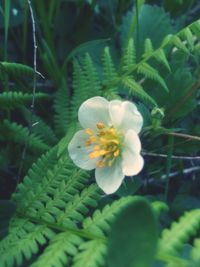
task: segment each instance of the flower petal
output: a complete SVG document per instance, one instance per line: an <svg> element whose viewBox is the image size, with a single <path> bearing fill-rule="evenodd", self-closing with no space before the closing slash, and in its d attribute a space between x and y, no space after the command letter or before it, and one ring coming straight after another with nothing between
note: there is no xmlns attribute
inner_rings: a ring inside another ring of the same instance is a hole
<svg viewBox="0 0 200 267"><path fill-rule="evenodd" d="M138 136L133 130L129 130L126 135L125 137L124 144L124 149L122 153L122 167L124 175L130 176L135 175L136 175L142 170L144 163L144 161L140 154L141 146L140 140Z"/></svg>
<svg viewBox="0 0 200 267"><path fill-rule="evenodd" d="M116 159L112 166L113 167L109 167L97 168L95 171L95 173L96 181L98 185L106 194L110 194L115 192L120 186L123 180L124 176L121 166L121 162L118 162L120 161Z"/></svg>
<svg viewBox="0 0 200 267"><path fill-rule="evenodd" d="M118 100L114 100L109 102L109 110L111 119L114 126L124 132L125 132L129 129L133 129L136 133L139 133L142 127L143 123L143 119L136 106L134 103L127 101L122 102Z"/></svg>
<svg viewBox="0 0 200 267"><path fill-rule="evenodd" d="M98 158L94 159L90 159L89 156L89 152L90 154L93 150L93 147L91 146L85 146L85 142L88 138L88 136L85 132L84 130L80 130L74 135L68 146L68 151L71 158L74 163L79 167L86 170L91 170L95 168L98 160L100 159Z"/></svg>
<svg viewBox="0 0 200 267"><path fill-rule="evenodd" d="M78 118L80 123L83 128L89 128L96 129L96 124L99 122L101 122L107 125L110 123L110 120L108 108L109 103L105 98L97 96L89 99L82 104L79 109L78 114Z"/></svg>
<svg viewBox="0 0 200 267"><path fill-rule="evenodd" d="M112 122L114 127L119 128L120 124L121 124L124 113L124 111L122 107L122 101L118 100L113 100L109 102L109 111L111 119Z"/></svg>

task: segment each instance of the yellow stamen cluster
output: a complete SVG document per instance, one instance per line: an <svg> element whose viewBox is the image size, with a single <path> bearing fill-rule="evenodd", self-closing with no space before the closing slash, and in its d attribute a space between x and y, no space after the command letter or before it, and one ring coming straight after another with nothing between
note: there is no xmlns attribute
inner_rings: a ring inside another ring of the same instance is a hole
<svg viewBox="0 0 200 267"><path fill-rule="evenodd" d="M115 158L117 158L120 154L120 137L115 128L111 127L107 128L102 122L100 122L96 124L97 131L95 136L93 130L89 128L85 130L85 133L90 137L85 141L85 145L88 146L93 145L93 150L89 155L90 159L94 159L100 157L100 159L97 163L97 167L101 168L107 165L107 166L111 167Z"/></svg>

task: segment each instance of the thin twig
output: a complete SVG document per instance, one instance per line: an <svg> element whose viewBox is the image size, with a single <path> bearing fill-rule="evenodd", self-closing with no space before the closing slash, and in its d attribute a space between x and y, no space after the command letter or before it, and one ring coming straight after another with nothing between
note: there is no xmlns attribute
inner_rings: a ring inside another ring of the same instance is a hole
<svg viewBox="0 0 200 267"><path fill-rule="evenodd" d="M193 156L195 157L189 156L182 156L172 155L171 157L172 159L183 160L200 160L200 156ZM149 152L142 151L142 155L146 156L155 157L167 158L169 156L166 154L161 154Z"/></svg>
<svg viewBox="0 0 200 267"><path fill-rule="evenodd" d="M172 171L169 175L170 178L176 176L181 173L181 174L186 175L188 175L192 173L193 172L195 172L200 171L200 167L198 166L194 166L196 167L193 167L185 169L181 172L180 171L178 172L179 171L173 172ZM165 174L161 176L161 180L165 180L167 177Z"/></svg>
<svg viewBox="0 0 200 267"><path fill-rule="evenodd" d="M184 138L191 140L195 140L200 141L200 137L199 136L195 136L186 134L173 132L170 132L165 134L175 136L179 137Z"/></svg>
<svg viewBox="0 0 200 267"><path fill-rule="evenodd" d="M32 94L33 94L31 107L32 115L33 115L34 108L35 104L35 100L36 86L37 64L37 51L36 34L35 22L34 18L33 11L32 7L31 2L30 0L27 0L28 2L30 12L31 16L32 26L32 32L33 40L34 50L33 65L34 69L33 82L33 90Z"/></svg>
<svg viewBox="0 0 200 267"><path fill-rule="evenodd" d="M192 167L185 169L184 170L180 172L181 171L177 171L169 173L169 177L171 178L176 176L180 174L186 176L192 174L190 173L194 173L200 171L200 167L199 166L195 166L193 167ZM163 174L160 178L160 180L161 182L166 180L167 179L167 175L165 174ZM157 183L159 180L154 178L150 178L149 180L148 178L148 183L151 183L156 181Z"/></svg>
<svg viewBox="0 0 200 267"><path fill-rule="evenodd" d="M19 183L20 178L24 162L27 150L28 144L28 138L30 135L32 131L33 123L33 117L35 105L35 98L37 83L37 74L39 73L37 70L37 47L36 36L36 32L35 21L32 7L31 2L30 0L27 0L31 17L32 29L33 47L34 47L33 54L33 67L34 71L33 76L33 81L32 98L32 102L30 108L31 113L30 117L29 126L29 131L26 142L25 141L24 150L23 148L21 163L18 171L17 184Z"/></svg>

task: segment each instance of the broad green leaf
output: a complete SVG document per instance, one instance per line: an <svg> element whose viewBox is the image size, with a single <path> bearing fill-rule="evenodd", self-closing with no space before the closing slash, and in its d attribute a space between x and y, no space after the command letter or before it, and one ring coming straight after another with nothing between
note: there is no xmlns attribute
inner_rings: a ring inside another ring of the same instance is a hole
<svg viewBox="0 0 200 267"><path fill-rule="evenodd" d="M141 197L137 197L123 209L121 211L112 225L111 230L108 241L108 267L150 267L154 259L156 249L157 241L157 226L154 214L152 209L147 201Z"/></svg>

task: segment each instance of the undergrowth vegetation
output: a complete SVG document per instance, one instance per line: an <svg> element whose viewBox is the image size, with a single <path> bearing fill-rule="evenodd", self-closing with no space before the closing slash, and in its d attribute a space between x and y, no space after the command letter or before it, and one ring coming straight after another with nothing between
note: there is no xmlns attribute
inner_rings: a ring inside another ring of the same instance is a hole
<svg viewBox="0 0 200 267"><path fill-rule="evenodd" d="M116 1L90 0L69 1L19 0L0 1L1 20L0 73L0 204L0 267L30 266L35 267L140 267L200 267L200 194L199 163L200 121L199 117L200 59L200 1L142 1L120 0ZM120 99L135 102L145 121L140 135L145 166L138 176L126 178L118 191L111 195L105 195L97 186L93 172L80 169L73 164L68 154L68 144L74 134L80 127L78 123L78 109L83 102L94 96L102 96L109 100Z"/></svg>

